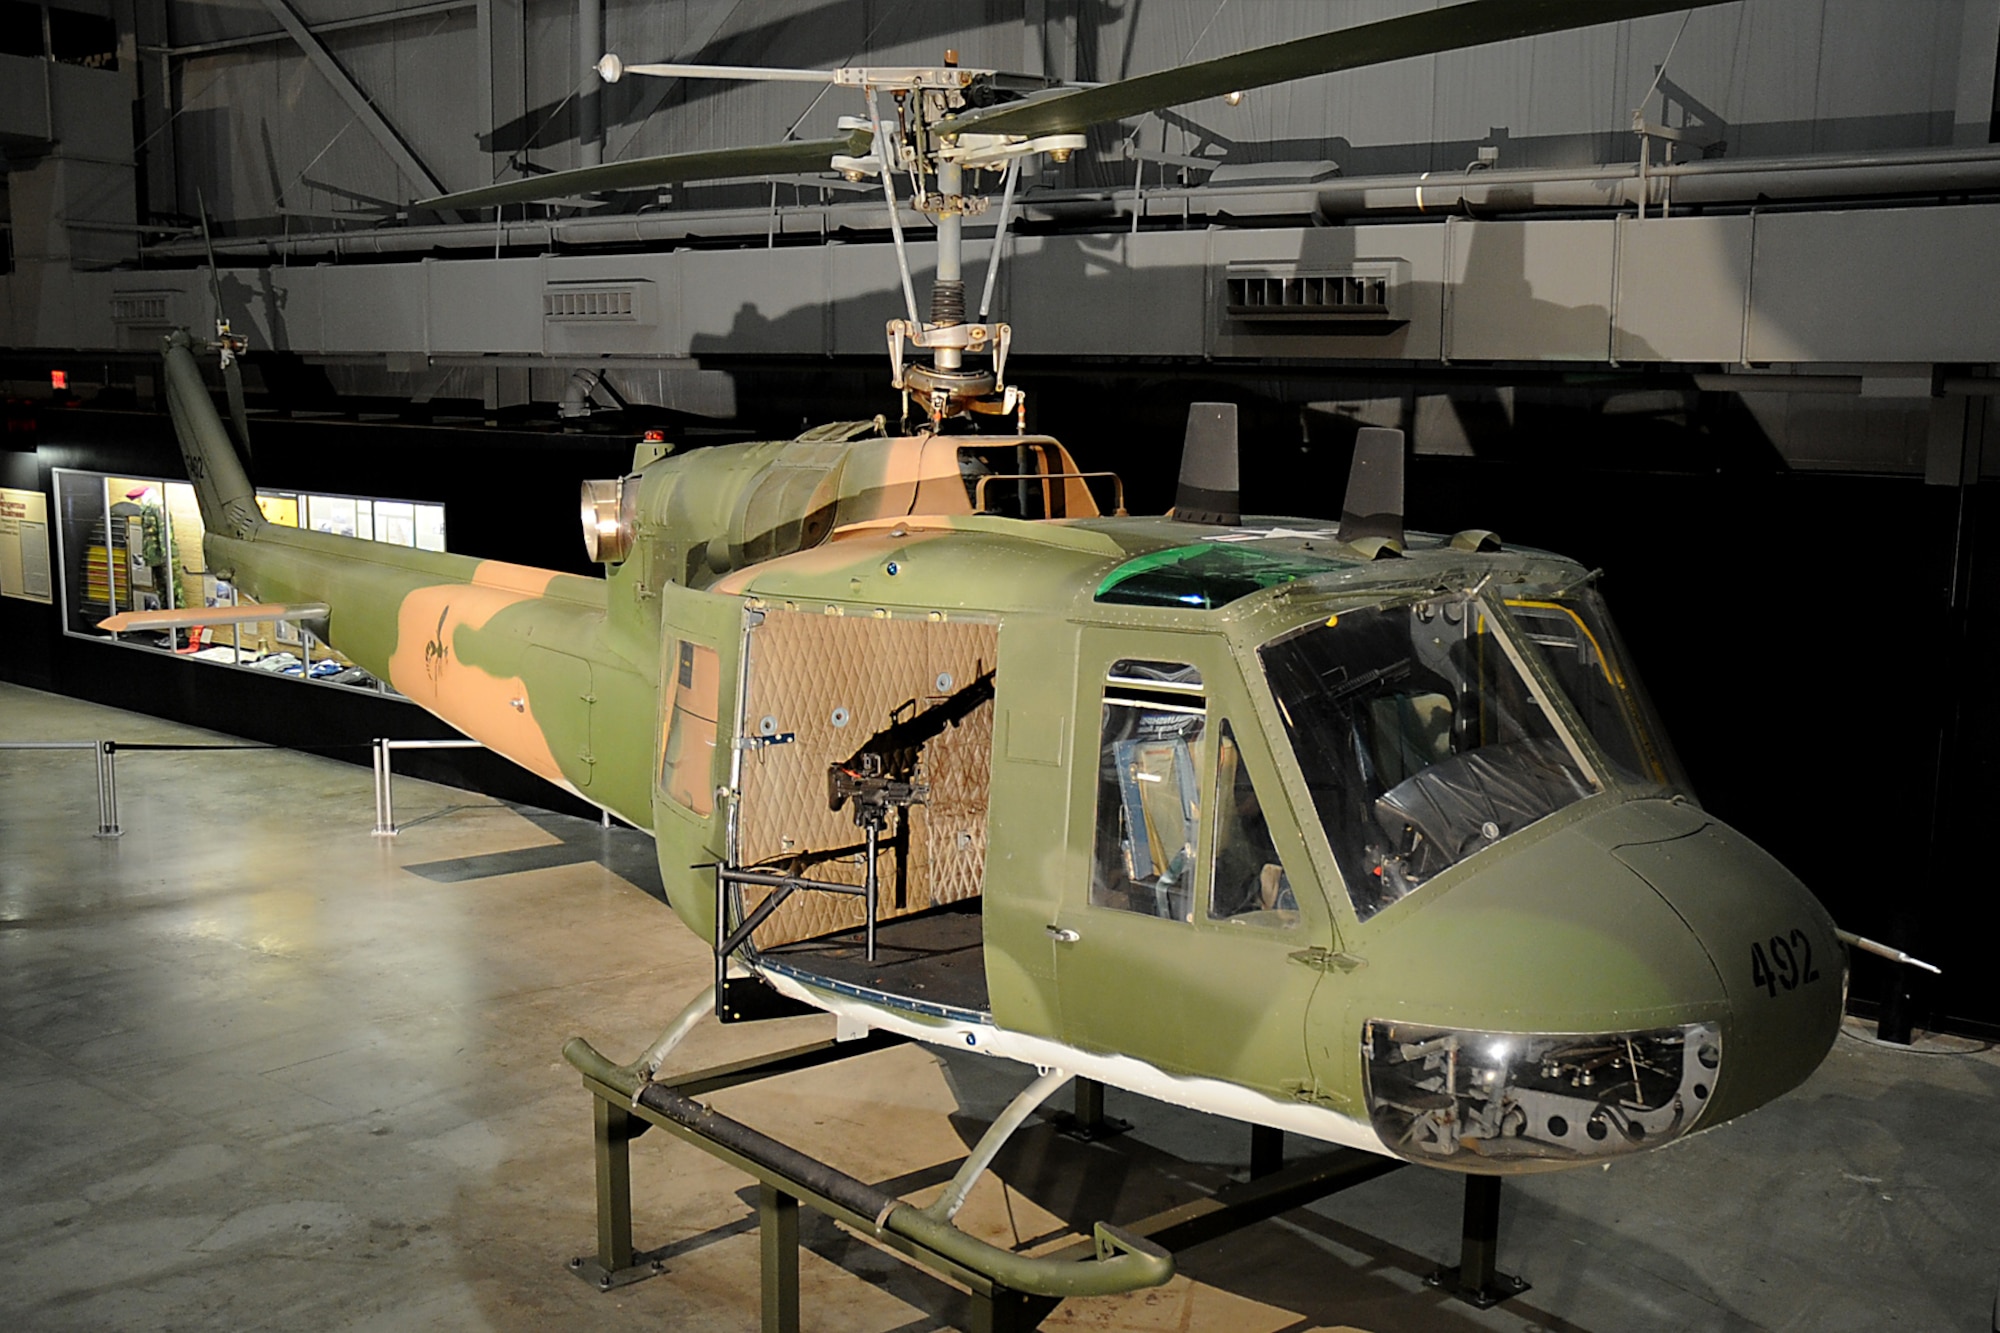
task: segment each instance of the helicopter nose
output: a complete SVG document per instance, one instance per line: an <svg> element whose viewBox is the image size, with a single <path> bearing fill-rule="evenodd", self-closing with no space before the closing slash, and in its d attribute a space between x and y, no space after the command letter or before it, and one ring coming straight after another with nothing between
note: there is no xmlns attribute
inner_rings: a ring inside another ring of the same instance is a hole
<svg viewBox="0 0 2000 1333"><path fill-rule="evenodd" d="M1708 954L1723 985L1727 1006L1722 1035L1727 1058L1709 1113L1712 1124L1757 1107L1798 1085L1818 1066L1837 1035L1846 996L1846 956L1831 919L1804 884L1755 843L1725 823L1685 803L1651 800L1629 803L1586 826L1586 835L1647 883L1683 921Z"/></svg>
<svg viewBox="0 0 2000 1333"><path fill-rule="evenodd" d="M1383 972L1423 981L1374 998L1373 1012L1359 1013L1363 1083L1375 1128L1388 1148L1416 1160L1484 1172L1543 1169L1653 1147L1760 1105L1795 1085L1814 1069L1838 1030L1844 960L1825 914L1798 881L1746 838L1689 804L1645 799L1606 807L1493 849L1482 868L1468 861L1458 882L1415 894L1403 926L1384 919L1366 954Z"/></svg>

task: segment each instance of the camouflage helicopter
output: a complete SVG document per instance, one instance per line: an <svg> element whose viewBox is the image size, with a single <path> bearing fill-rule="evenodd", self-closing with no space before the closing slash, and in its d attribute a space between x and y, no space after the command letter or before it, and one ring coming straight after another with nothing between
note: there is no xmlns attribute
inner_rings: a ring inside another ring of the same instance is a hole
<svg viewBox="0 0 2000 1333"><path fill-rule="evenodd" d="M1782 1095L1814 1071L1839 1028L1850 943L1796 877L1693 800L1586 569L1553 553L1503 545L1491 532L1405 532L1399 431L1364 431L1339 523L1240 514L1233 406L1195 406L1173 512L1131 517L1056 439L1026 432L1022 394L1004 381L1010 330L967 311L961 259L967 172L1005 170L1002 230L1024 156L1074 152L1090 124L1315 73L1689 6L1664 0L1479 0L1087 89L1046 87L960 66L796 72L862 90L868 114L836 139L609 164L423 201L448 210L672 181L826 169L880 177L894 227L908 316L887 326L896 387L924 422L893 436L879 422L826 425L786 440L692 450L642 442L626 477L586 485L581 520L601 580L268 525L203 380L201 340L177 332L164 350L172 419L204 516L209 567L475 739L654 836L671 907L715 952L716 978L638 1059L621 1066L572 1043L572 1060L642 1097L676 1043L706 1013L738 1013L755 987L862 1026L1041 1068L994 1131L1000 1139L1072 1076L1324 1141L1465 1173L1506 1174L1601 1163L1719 1124ZM936 225L939 266L928 320L916 312L893 179L901 174ZM999 1142L983 1143L939 1203L890 1224L945 1229ZM602 75L716 72L604 60ZM956 432L946 426L980 414L1016 425L1012 433ZM1113 1286L1166 1280L1156 1261Z"/></svg>

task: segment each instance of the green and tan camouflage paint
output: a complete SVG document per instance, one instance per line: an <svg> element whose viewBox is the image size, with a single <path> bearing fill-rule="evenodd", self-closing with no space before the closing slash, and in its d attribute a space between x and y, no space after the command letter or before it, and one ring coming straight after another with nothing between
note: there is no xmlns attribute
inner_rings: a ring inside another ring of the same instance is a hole
<svg viewBox="0 0 2000 1333"><path fill-rule="evenodd" d="M175 420L200 485L210 563L260 600L328 603L327 637L344 653L499 752L652 830L676 912L713 938L713 879L693 866L724 854L728 800L706 800L687 762L663 774L663 725L683 641L706 653L686 754L707 757L705 795L729 787L745 616L761 606L893 619L974 616L999 626L983 925L991 1011L999 1027L1353 1115L1363 1100L1359 1032L1374 1017L1495 1031L1610 1032L1690 1022L1720 1022L1727 1055L1703 1125L1738 1115L1797 1085L1832 1043L1842 1001L1837 962L1822 986L1769 996L1750 982L1751 945L1801 929L1825 960L1843 957L1826 914L1760 849L1692 805L1612 789L1586 797L1365 921L1357 920L1256 662L1256 647L1282 631L1356 607L1489 578L1560 585L1584 572L1533 550L1480 554L1413 537L1407 555L1269 589L1212 611L1096 602L1102 578L1126 560L1193 541L1188 525L1161 518L1092 517L1078 493L1069 520L1031 523L973 515L945 439L880 439L863 422L794 439L648 459L627 484L637 487L633 553L598 581L243 522L227 474L236 465L186 346L168 351ZM1099 712L1108 663L1119 657L1162 657L1200 666L1214 727L1227 717L1258 789L1298 900L1298 926L1280 931L1130 916L1088 904Z"/></svg>

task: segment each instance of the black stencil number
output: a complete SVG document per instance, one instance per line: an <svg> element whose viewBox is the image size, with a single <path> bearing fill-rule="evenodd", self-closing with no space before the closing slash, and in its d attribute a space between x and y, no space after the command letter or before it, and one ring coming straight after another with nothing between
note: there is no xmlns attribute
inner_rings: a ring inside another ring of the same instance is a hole
<svg viewBox="0 0 2000 1333"><path fill-rule="evenodd" d="M1809 938L1799 929L1795 929L1790 932L1790 940L1794 948L1801 953L1801 985L1819 980L1819 974L1812 964L1812 951Z"/></svg>
<svg viewBox="0 0 2000 1333"><path fill-rule="evenodd" d="M1752 942L1752 985L1765 987L1768 997L1775 998L1781 988L1788 992L1818 980L1820 975L1812 963L1812 950L1810 940L1801 929L1793 929L1788 936L1772 936L1768 942L1768 955L1764 944Z"/></svg>

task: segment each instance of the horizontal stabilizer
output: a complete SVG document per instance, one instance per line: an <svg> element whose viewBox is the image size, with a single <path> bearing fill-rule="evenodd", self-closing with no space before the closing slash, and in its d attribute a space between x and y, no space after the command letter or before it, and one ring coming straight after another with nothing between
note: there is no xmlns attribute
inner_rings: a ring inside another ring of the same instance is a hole
<svg viewBox="0 0 2000 1333"><path fill-rule="evenodd" d="M289 604L242 603L237 605L119 613L98 622L98 628L113 633L283 621L324 620L331 610L325 602Z"/></svg>

